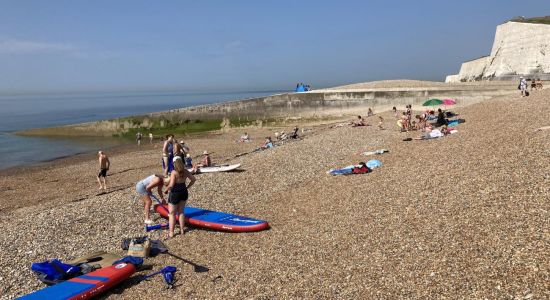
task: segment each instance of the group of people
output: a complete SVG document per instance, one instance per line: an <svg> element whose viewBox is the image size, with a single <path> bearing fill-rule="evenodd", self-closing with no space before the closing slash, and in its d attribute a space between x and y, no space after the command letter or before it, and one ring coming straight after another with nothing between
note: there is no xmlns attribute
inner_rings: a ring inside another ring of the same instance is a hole
<svg viewBox="0 0 550 300"><path fill-rule="evenodd" d="M413 121L412 114L412 105L406 105L406 110L402 112L401 118L399 115L395 106L392 109L397 119L397 125L401 132L416 130L423 131L423 133L427 129L431 130L433 126L437 127L449 124L445 112L439 108L438 108L436 117L434 110L427 110L421 114L416 114Z"/></svg>
<svg viewBox="0 0 550 300"><path fill-rule="evenodd" d="M519 91L520 90L522 97L530 96L529 95L528 86L529 86L527 82L529 81L531 82L530 87L531 87L531 91L536 90L540 90L543 88L543 84L540 78L534 79L526 79L522 76L521 75L518 87Z"/></svg>
<svg viewBox="0 0 550 300"><path fill-rule="evenodd" d="M184 211L183 209L188 198L188 190L196 181L194 174L200 171L200 167L210 167L212 163L209 153L205 149L201 161L197 164L193 166L189 147L187 147L183 141L178 142L175 138L173 134L169 134L164 141L162 151L162 162L164 174L153 174L140 181L136 184L136 190L143 202L144 206L144 224L149 225L154 222L150 219L150 211L152 204L153 190L157 191L161 204L168 205L169 215L169 230L168 237L174 237L175 220L179 218L180 232L184 234ZM99 172L97 178L100 190L107 190L106 181L107 172L112 164L104 151L98 151ZM138 135L138 146L141 138ZM164 195L169 195L166 201Z"/></svg>
<svg viewBox="0 0 550 300"><path fill-rule="evenodd" d="M141 144L141 141L143 137L143 134L141 132L137 132L136 135L136 141L138 146L142 145ZM153 142L154 137L152 133L149 133L149 137L150 143L151 145Z"/></svg>

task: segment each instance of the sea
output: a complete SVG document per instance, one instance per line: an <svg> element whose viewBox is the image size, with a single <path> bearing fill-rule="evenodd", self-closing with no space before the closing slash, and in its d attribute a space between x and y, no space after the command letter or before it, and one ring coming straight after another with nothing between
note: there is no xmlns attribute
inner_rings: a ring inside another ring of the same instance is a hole
<svg viewBox="0 0 550 300"><path fill-rule="evenodd" d="M16 135L18 131L34 128L41 128L110 119L205 104L209 104L264 96L287 91L266 91L210 92L206 93L190 92L141 92L109 93L22 95L0 96L0 170L8 168L35 164L77 154L90 152L131 143L128 139L105 137L28 137Z"/></svg>

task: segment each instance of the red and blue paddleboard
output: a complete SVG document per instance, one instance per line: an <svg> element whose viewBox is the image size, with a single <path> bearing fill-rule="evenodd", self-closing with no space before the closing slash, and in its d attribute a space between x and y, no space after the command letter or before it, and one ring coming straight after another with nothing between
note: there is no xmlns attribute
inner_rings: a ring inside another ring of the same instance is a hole
<svg viewBox="0 0 550 300"><path fill-rule="evenodd" d="M78 277L73 278L55 285L47 287L27 295L21 297L16 299L31 300L37 299L58 300L64 300L89 299L98 295L114 287L132 275L136 270L134 265L129 263L118 263L118 264L100 269Z"/></svg>
<svg viewBox="0 0 550 300"><path fill-rule="evenodd" d="M254 232L264 230L269 228L269 225L267 221L260 220L226 213L213 211L192 207L185 207L184 210L186 224L193 226L215 230L231 232ZM165 218L168 219L168 209L167 205L156 204L155 207L155 211Z"/></svg>

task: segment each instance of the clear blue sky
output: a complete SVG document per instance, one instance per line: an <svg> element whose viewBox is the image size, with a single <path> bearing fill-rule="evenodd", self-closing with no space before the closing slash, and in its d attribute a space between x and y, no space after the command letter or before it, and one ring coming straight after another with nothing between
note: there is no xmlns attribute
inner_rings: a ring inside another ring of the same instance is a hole
<svg viewBox="0 0 550 300"><path fill-rule="evenodd" d="M163 1L112 0L106 1L6 0L0 2L0 92L152 90L203 90L207 89L228 90L291 89L299 81L318 87L381 79L397 79L401 78L443 80L445 75L457 73L461 62L489 54L497 25L515 16L538 16L550 14L550 0L504 1L491 0L421 1L400 0L388 1L241 1L237 0Z"/></svg>

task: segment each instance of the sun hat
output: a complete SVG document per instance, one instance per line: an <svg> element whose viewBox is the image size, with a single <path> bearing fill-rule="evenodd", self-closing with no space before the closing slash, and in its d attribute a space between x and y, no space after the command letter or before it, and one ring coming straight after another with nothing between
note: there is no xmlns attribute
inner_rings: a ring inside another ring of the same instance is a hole
<svg viewBox="0 0 550 300"><path fill-rule="evenodd" d="M177 162L175 161L179 159L180 160L181 160L183 159L179 156L175 156L173 159L173 162Z"/></svg>
<svg viewBox="0 0 550 300"><path fill-rule="evenodd" d="M209 154L207 150L204 150L203 153L203 155L209 155Z"/></svg>

